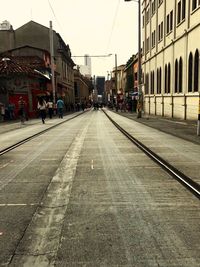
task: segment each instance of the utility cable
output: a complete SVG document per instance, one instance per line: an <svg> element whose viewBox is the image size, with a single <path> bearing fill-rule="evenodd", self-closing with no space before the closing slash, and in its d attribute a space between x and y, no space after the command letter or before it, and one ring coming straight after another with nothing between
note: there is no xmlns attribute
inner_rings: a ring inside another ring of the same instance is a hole
<svg viewBox="0 0 200 267"><path fill-rule="evenodd" d="M114 16L112 26L111 31L108 42L106 49L107 52L110 45L111 39L113 32L115 26L116 20L117 17L120 4L120 0L118 0L117 6L116 7Z"/></svg>
<svg viewBox="0 0 200 267"><path fill-rule="evenodd" d="M48 0L48 3L53 15L54 15L55 18L61 30L62 31L63 31L62 27L58 19L57 18L57 17L52 6L50 2L50 0Z"/></svg>

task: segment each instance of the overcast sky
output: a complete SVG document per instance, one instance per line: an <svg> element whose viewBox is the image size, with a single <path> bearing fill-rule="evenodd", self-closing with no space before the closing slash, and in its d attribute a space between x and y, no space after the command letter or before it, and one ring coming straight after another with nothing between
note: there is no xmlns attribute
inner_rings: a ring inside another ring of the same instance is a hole
<svg viewBox="0 0 200 267"><path fill-rule="evenodd" d="M73 56L82 56L86 54L93 55L104 55L112 53L112 56L103 58L92 58L92 75L100 75L107 76L107 71L111 71L115 66L115 59L114 54L117 54L117 61L118 65L125 64L131 56L133 54L137 53L137 35L138 5L135 1L125 2L122 0L5 0L0 0L1 7L0 10L0 21L8 20L15 29L32 20L45 26L49 27L49 21L52 20L54 30L61 35L66 44L69 44ZM84 64L83 58L72 58L76 64Z"/></svg>

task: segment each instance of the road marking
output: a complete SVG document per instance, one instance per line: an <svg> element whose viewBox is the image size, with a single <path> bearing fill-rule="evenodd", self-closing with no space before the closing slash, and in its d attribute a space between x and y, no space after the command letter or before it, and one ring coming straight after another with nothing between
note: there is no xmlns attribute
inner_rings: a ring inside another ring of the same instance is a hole
<svg viewBox="0 0 200 267"><path fill-rule="evenodd" d="M187 125L189 124L185 122L173 121L166 119L162 119L160 120L166 121L177 124ZM197 126L195 124L191 124L193 126Z"/></svg>
<svg viewBox="0 0 200 267"><path fill-rule="evenodd" d="M0 165L0 169L1 169L7 166L8 165L10 164L8 163L5 164L1 166Z"/></svg>
<svg viewBox="0 0 200 267"><path fill-rule="evenodd" d="M1 169L5 167L11 163L15 162L13 161L15 160L10 160L9 162L4 164L5 165L0 166L0 170Z"/></svg>
<svg viewBox="0 0 200 267"><path fill-rule="evenodd" d="M54 161L58 159L56 158L52 158L54 159L41 159L41 161Z"/></svg>
<svg viewBox="0 0 200 267"><path fill-rule="evenodd" d="M94 169L93 160L91 160L91 169L93 170Z"/></svg>
<svg viewBox="0 0 200 267"><path fill-rule="evenodd" d="M24 204L22 203L7 203L5 204L0 204L0 207L11 206L34 206L39 204L37 203Z"/></svg>

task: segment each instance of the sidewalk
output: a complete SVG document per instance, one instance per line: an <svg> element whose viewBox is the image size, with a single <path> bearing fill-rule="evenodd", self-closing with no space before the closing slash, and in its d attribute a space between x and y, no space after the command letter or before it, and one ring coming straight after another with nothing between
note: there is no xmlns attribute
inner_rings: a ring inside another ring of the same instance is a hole
<svg viewBox="0 0 200 267"><path fill-rule="evenodd" d="M174 118L170 118L159 116L155 116L146 114L142 114L142 118L137 118L137 113L121 112L119 110L118 114L126 117L148 126L170 134L192 142L198 144L200 144L200 136L197 136L197 121L187 121Z"/></svg>

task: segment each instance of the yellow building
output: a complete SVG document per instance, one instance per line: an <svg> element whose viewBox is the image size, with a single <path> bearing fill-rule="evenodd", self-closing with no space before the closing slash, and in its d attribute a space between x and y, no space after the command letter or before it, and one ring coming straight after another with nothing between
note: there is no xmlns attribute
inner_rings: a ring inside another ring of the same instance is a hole
<svg viewBox="0 0 200 267"><path fill-rule="evenodd" d="M183 0L144 0L142 3L142 23L143 45L143 80L144 102L144 109L146 113L184 119L198 119L200 85L199 84L199 76L200 30L200 0L189 1Z"/></svg>

